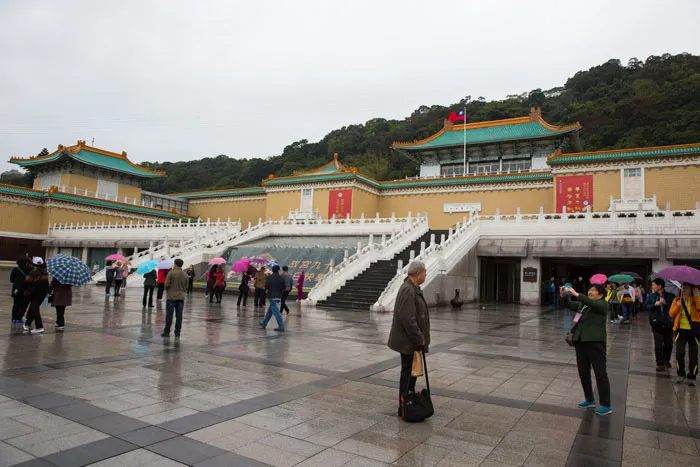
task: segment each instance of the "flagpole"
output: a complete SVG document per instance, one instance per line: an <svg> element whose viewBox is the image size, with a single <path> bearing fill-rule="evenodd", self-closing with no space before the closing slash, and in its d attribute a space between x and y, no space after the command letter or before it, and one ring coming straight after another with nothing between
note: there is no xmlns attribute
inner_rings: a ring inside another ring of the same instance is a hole
<svg viewBox="0 0 700 467"><path fill-rule="evenodd" d="M466 153L466 106L464 109L464 118L463 123L464 127L463 136L463 176L467 176L467 171L466 160L467 162Z"/></svg>

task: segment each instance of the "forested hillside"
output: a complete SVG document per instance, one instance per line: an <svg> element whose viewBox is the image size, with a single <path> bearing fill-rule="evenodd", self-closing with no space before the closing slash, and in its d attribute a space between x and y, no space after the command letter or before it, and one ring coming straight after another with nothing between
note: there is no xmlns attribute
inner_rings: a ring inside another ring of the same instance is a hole
<svg viewBox="0 0 700 467"><path fill-rule="evenodd" d="M372 119L363 124L350 125L331 132L318 142L298 141L287 145L281 154L265 159L235 159L222 155L184 162L145 163L148 167L168 171L168 179L147 181L143 189L167 193L182 191L254 186L271 173L281 176L288 175L294 170L315 168L327 162L334 152L338 152L344 165L357 167L362 172L380 180L399 178L417 173L418 168L406 158L388 149L393 141L409 141L430 136L442 127L444 119L449 113L466 107L468 122L502 119L527 115L531 106L541 106L545 120L553 124L564 124L580 121L583 126L581 137L584 150L596 150L700 142L700 57L688 54L651 56L645 62L632 58L625 66L618 60L613 60L574 75L562 87L546 90L537 89L497 101L487 101L482 97L467 96L451 105L421 106L403 120Z"/></svg>

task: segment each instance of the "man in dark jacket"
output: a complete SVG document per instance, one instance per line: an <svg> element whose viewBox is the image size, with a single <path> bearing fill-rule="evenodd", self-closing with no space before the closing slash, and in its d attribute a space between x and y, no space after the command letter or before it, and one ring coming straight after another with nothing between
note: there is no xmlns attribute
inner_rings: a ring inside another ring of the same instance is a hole
<svg viewBox="0 0 700 467"><path fill-rule="evenodd" d="M17 266L11 270L10 279L12 284L11 289L11 293L13 300L12 317L11 322L13 329L21 326L23 318L27 310L28 305L28 301L24 294L26 280L31 268L28 264L26 258L20 258L17 262Z"/></svg>
<svg viewBox="0 0 700 467"><path fill-rule="evenodd" d="M114 281L115 274L115 270L112 266L112 262L107 260L106 265L105 273L106 275L106 285L105 296L109 296L112 285Z"/></svg>
<svg viewBox="0 0 700 467"><path fill-rule="evenodd" d="M161 337L169 337L174 314L176 319L174 332L175 338L180 337L183 317L184 300L187 293L188 279L186 274L182 269L184 262L179 258L174 260L174 266L167 274L164 285L164 289L166 293L166 322Z"/></svg>
<svg viewBox="0 0 700 467"><path fill-rule="evenodd" d="M279 275L279 266L275 265L272 269L272 275L266 278L265 287L269 301L269 306L265 317L263 321L259 322L260 326L265 329L273 314L274 314L278 324L278 328L273 329L279 332L285 332L285 326L279 309L281 301L286 285L284 278Z"/></svg>
<svg viewBox="0 0 700 467"><path fill-rule="evenodd" d="M675 297L673 294L665 291L665 282L662 278L657 278L652 281L652 293L648 295L644 306L649 313L649 319L653 334L656 363L656 372L662 372L668 369L672 368L671 359L673 347L673 321L669 313L671 305Z"/></svg>
<svg viewBox="0 0 700 467"><path fill-rule="evenodd" d="M288 273L288 266L283 266L282 271L283 269L281 276L284 280L286 285L282 295L281 306L281 312L285 312L285 310L287 314L291 313L286 301L292 289L293 285L293 280L292 276Z"/></svg>
<svg viewBox="0 0 700 467"><path fill-rule="evenodd" d="M145 309L148 304L148 308L153 308L153 297L154 291L157 285L157 273L155 269L145 274L144 275L144 292L143 297L142 304Z"/></svg>
<svg viewBox="0 0 700 467"><path fill-rule="evenodd" d="M399 388L399 407L398 416L402 415L401 404L402 398L410 392L415 392L416 378L411 376L411 372L413 360L413 352L420 349L427 353L429 349L430 339L430 324L428 308L420 288L426 277L426 269L424 263L416 260L409 264L407 270L408 276L399 289L394 308L393 320L388 341L388 347L401 354L401 372Z"/></svg>

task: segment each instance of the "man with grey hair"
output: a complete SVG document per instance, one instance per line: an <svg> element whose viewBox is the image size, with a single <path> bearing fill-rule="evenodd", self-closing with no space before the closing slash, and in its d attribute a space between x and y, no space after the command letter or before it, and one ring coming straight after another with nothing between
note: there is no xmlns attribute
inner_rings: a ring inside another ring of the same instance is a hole
<svg viewBox="0 0 700 467"><path fill-rule="evenodd" d="M426 269L425 264L417 260L409 264L407 270L408 275L398 292L395 304L393 320L388 342L388 347L400 354L401 362L401 372L399 388L399 406L398 415L402 416L403 398L410 392L415 392L416 378L411 376L413 357L413 352L420 349L427 353L430 342L430 325L428 308L420 288L426 277Z"/></svg>

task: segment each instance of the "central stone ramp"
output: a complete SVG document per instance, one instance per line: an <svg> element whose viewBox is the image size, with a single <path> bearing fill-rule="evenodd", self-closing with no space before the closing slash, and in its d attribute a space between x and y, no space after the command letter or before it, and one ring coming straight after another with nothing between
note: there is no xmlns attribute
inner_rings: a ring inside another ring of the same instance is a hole
<svg viewBox="0 0 700 467"><path fill-rule="evenodd" d="M417 256L420 251L421 243L430 244L431 234L439 238L441 234L447 234L447 231L439 230L429 230L390 260L381 260L376 262L356 277L352 279L326 299L318 302L317 306L360 310L369 311L385 289L390 280L396 275L399 259L403 262L404 267L409 263L411 249Z"/></svg>

